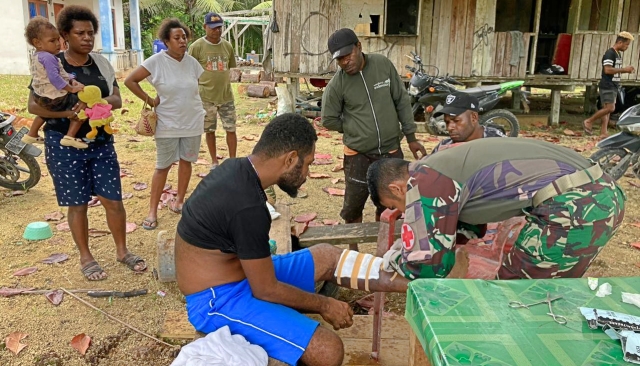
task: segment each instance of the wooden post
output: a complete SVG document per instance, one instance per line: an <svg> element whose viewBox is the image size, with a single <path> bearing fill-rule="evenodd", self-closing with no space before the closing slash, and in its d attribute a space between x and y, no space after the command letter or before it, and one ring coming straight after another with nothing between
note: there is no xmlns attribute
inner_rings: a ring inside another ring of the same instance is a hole
<svg viewBox="0 0 640 366"><path fill-rule="evenodd" d="M549 118L548 125L553 126L558 126L560 117L561 97L561 89L551 89L551 112Z"/></svg>
<svg viewBox="0 0 640 366"><path fill-rule="evenodd" d="M298 96L299 96L300 92L300 86L299 77L295 76L296 77L288 77L287 80L287 87L289 90L295 101Z"/></svg>
<svg viewBox="0 0 640 366"><path fill-rule="evenodd" d="M512 109L515 110L520 110L522 102L522 94L519 92L515 90L513 90L512 93Z"/></svg>
<svg viewBox="0 0 640 366"><path fill-rule="evenodd" d="M432 366L424 351L420 342L414 332L410 329L409 350L409 366Z"/></svg>
<svg viewBox="0 0 640 366"><path fill-rule="evenodd" d="M239 54L239 47L238 38L237 25L234 25L233 32L235 44L236 55L238 56Z"/></svg>
<svg viewBox="0 0 640 366"><path fill-rule="evenodd" d="M586 115L590 115L594 113L596 109L596 96L597 94L595 92L597 89L595 85L587 85L585 89L584 98L584 104L583 108L584 112Z"/></svg>
<svg viewBox="0 0 640 366"><path fill-rule="evenodd" d="M540 29L540 22L541 12L542 0L536 0L536 5L534 19L534 38L533 43L531 47L533 47L531 55L530 65L530 73L532 76L535 72L536 56L537 50L538 40Z"/></svg>

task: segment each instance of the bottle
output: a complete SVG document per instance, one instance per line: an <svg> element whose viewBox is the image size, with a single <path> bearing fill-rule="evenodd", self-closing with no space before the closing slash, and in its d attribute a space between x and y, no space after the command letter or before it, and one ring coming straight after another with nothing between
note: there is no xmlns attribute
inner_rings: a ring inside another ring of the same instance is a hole
<svg viewBox="0 0 640 366"><path fill-rule="evenodd" d="M275 255L277 251L277 247L276 240L272 239L270 239L269 242L270 249L270 253L273 255Z"/></svg>

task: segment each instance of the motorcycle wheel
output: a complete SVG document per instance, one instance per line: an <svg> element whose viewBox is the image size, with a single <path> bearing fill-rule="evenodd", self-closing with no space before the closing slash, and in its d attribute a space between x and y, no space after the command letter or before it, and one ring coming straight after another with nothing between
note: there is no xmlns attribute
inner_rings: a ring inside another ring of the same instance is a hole
<svg viewBox="0 0 640 366"><path fill-rule="evenodd" d="M619 148L600 149L590 156L591 160L599 164L603 171L615 180L617 180L623 176L629 166L630 160L629 158L624 164L626 166L618 166L619 162L625 158L627 154L626 150Z"/></svg>
<svg viewBox="0 0 640 366"><path fill-rule="evenodd" d="M518 121L514 114L506 110L502 109L495 109L497 110L492 110L480 116L480 120L479 121L480 125L494 127L503 130L506 135L510 137L517 137L519 133L520 126Z"/></svg>
<svg viewBox="0 0 640 366"><path fill-rule="evenodd" d="M35 158L22 152L18 156L9 153L8 151L3 148L0 151L0 186L17 191L27 190L33 187L39 182L41 175L40 167ZM25 179L21 179L24 175L28 175ZM17 165L13 163L16 161Z"/></svg>

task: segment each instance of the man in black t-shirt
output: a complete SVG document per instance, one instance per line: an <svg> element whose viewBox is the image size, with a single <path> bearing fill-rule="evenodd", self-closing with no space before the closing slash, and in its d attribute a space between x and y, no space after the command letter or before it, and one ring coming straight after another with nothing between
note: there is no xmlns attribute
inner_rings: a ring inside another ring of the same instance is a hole
<svg viewBox="0 0 640 366"><path fill-rule="evenodd" d="M602 77L599 86L599 93L602 106L602 109L598 111L591 117L583 121L583 129L586 134L592 135L592 123L601 118L601 137L606 137L610 114L615 111L616 98L618 93L620 78L620 73L635 73L634 66L629 66L622 68L622 55L619 53L626 51L634 38L629 32L621 32L617 37L615 44L604 55L602 61Z"/></svg>
<svg viewBox="0 0 640 366"><path fill-rule="evenodd" d="M227 160L205 177L184 205L177 231L175 249L177 283L186 300L189 319L196 329L207 334L227 325L232 334L240 334L248 341L263 348L270 357L292 365L302 362L306 365L342 365L344 353L342 342L336 334L298 312L318 313L336 329L352 326L352 310L347 303L316 294L314 290L316 281L330 281L366 291L406 292L407 282L404 278L392 279L392 274L380 270L384 260L368 254L339 249L331 245L319 245L284 255L270 256L269 237L271 217L267 208L264 189L275 184L293 198L309 173L309 165L313 162L317 137L314 128L304 117L294 114L284 114L274 119L268 124L250 157Z"/></svg>

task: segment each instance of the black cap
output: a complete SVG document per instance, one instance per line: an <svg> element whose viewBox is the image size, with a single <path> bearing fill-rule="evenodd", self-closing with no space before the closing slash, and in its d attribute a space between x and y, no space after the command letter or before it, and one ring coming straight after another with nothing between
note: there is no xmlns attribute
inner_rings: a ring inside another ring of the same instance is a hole
<svg viewBox="0 0 640 366"><path fill-rule="evenodd" d="M479 103L478 99L474 96L467 93L458 91L450 94L446 96L444 107L438 112L434 113L433 117L438 117L445 114L453 116L459 115L469 110L477 112L479 111Z"/></svg>
<svg viewBox="0 0 640 366"><path fill-rule="evenodd" d="M358 38L353 30L348 28L343 28L336 31L329 37L328 44L328 48L331 55L332 59L348 55L352 50L355 44L359 42Z"/></svg>

